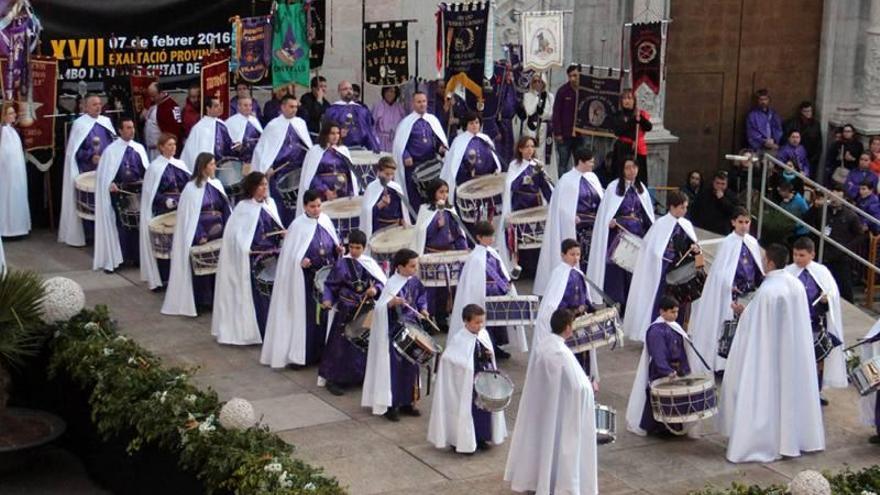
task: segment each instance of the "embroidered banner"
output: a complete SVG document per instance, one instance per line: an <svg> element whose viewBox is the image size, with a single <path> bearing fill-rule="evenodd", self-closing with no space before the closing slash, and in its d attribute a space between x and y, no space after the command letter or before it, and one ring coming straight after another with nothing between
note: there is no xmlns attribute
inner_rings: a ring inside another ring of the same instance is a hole
<svg viewBox="0 0 880 495"><path fill-rule="evenodd" d="M407 22L393 22L391 23L368 23L364 25L364 33L365 41L364 48L365 72L364 77L366 83L382 86L394 86L404 83L409 77L408 44L408 33Z"/></svg>
<svg viewBox="0 0 880 495"><path fill-rule="evenodd" d="M655 94L659 94L660 89L662 64L663 26L661 22L651 22L653 23L634 24L631 29L630 42L630 53L632 72L632 85L634 92L643 84L648 86Z"/></svg>
<svg viewBox="0 0 880 495"><path fill-rule="evenodd" d="M229 80L229 65L230 51L225 50L218 50L204 57L201 62L201 94L202 114L204 114L204 104L206 96L210 96L219 99L223 107L223 111L220 118L225 119L229 117L229 107L228 102L230 101Z"/></svg>
<svg viewBox="0 0 880 495"><path fill-rule="evenodd" d="M315 69L320 68L323 64L325 47L326 29L326 4L325 0L310 0L306 5L308 28L309 52L310 68Z"/></svg>
<svg viewBox="0 0 880 495"><path fill-rule="evenodd" d="M288 4L284 3L276 3L277 8L273 18L272 69L272 77L273 87L285 86L292 83L308 87L310 80L310 49L307 30L305 12L301 3Z"/></svg>
<svg viewBox="0 0 880 495"><path fill-rule="evenodd" d="M17 101L17 108L18 118L16 125L20 133L24 149L29 152L34 150L47 149L54 151L55 141L55 117L45 117L54 114L57 97L58 61L51 57L31 56L29 65L30 79L27 87L22 87L21 99ZM0 72L8 69L8 60L0 57Z"/></svg>
<svg viewBox="0 0 880 495"><path fill-rule="evenodd" d="M524 63L524 68L542 71L554 66L562 66L564 53L563 44L563 14L560 10L550 12L523 12L522 17L522 36Z"/></svg>
<svg viewBox="0 0 880 495"><path fill-rule="evenodd" d="M612 125L612 117L619 107L621 84L621 79L618 71L604 70L601 73L582 69L577 94L575 119L574 126L576 132L581 134L613 138L615 136Z"/></svg>
<svg viewBox="0 0 880 495"><path fill-rule="evenodd" d="M442 38L443 66L446 83L446 93L452 92L459 84L475 95L479 100L483 100L482 87L486 65L487 37L490 6L489 2L440 4L440 13Z"/></svg>
<svg viewBox="0 0 880 495"><path fill-rule="evenodd" d="M271 62L271 41L272 33L270 16L263 16L242 18L235 16L232 23L233 35L232 53L230 61L230 68L240 79L253 84L260 82L268 75Z"/></svg>

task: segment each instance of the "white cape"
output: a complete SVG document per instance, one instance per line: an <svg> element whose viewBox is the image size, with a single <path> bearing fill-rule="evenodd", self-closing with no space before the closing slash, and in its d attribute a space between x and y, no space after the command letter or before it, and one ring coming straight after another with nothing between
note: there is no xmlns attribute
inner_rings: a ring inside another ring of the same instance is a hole
<svg viewBox="0 0 880 495"><path fill-rule="evenodd" d="M875 426L875 407L878 391L859 398L860 417L863 423L868 426ZM875 356L880 355L880 340L871 344L865 344L860 347L860 354L861 362L864 363L871 359ZM872 327L865 336L864 339L870 339L876 337L880 332L880 319ZM0 252L0 264L2 264L2 252ZM0 251L2 251L2 246L0 246Z"/></svg>
<svg viewBox="0 0 880 495"><path fill-rule="evenodd" d="M214 187L225 199L226 195L222 183L216 179L210 179L201 186L197 186L194 180L189 181L181 194L177 210L177 220L172 245L168 286L161 312L167 315L197 316L192 285L192 277L190 253L200 216L204 194L207 186Z"/></svg>
<svg viewBox="0 0 880 495"><path fill-rule="evenodd" d="M472 399L474 391L474 351L478 340L485 349L492 350L492 343L486 328L481 328L476 335L462 327L451 335L441 356L435 383L435 387L427 438L435 447L442 449L454 444L457 453L473 453L477 448L472 411ZM508 435L503 411L491 413L492 444L500 445ZM493 353L492 360L493 368L497 368Z"/></svg>
<svg viewBox="0 0 880 495"><path fill-rule="evenodd" d="M606 261L609 238L609 224L616 214L625 196L617 196L616 189L619 179L614 179L608 186L597 211L590 248L587 269L587 278L604 291ZM639 195L639 199L646 216L653 225L655 218L652 204L647 187L643 185L643 192ZM593 303L602 303L601 298L598 294L594 294Z"/></svg>
<svg viewBox="0 0 880 495"><path fill-rule="evenodd" d="M142 187L139 229L139 251L141 280L148 282L148 286L151 290L162 285L161 277L159 273L157 261L153 254L149 230L149 224L153 217L152 205L167 166L174 166L183 171L190 173L183 162L175 158L167 159L160 155L150 163L145 174Z"/></svg>
<svg viewBox="0 0 880 495"><path fill-rule="evenodd" d="M821 290L827 295L829 308L826 321L827 331L837 337L841 342L845 342L843 328L840 294L837 284L827 267L813 260L806 268L814 279ZM835 347L825 359L824 364L823 387L828 388L848 388L848 382L845 357L843 351L844 345ZM786 266L786 271L797 278L803 271L794 264ZM814 301L808 301L810 305Z"/></svg>
<svg viewBox="0 0 880 495"><path fill-rule="evenodd" d="M220 252L216 277L211 325L211 333L220 344L244 345L257 344L262 342L259 330L252 293L251 276L251 245L262 211L266 211L274 219L277 229L282 229L275 202L269 196L262 204L250 199L241 201L237 204L224 229L222 248Z"/></svg>
<svg viewBox="0 0 880 495"><path fill-rule="evenodd" d="M412 128L415 122L420 118L425 120L431 127L437 138L442 142L443 146L448 148L448 144L446 136L442 126L439 121L434 115L427 113L421 115L414 111L401 120L396 129L393 142L392 151L393 157L398 166L395 173L395 181L404 186L404 194L407 194L405 171L405 166L403 158L403 154L409 139ZM407 197L408 201L412 204L412 199Z"/></svg>
<svg viewBox="0 0 880 495"><path fill-rule="evenodd" d="M200 153L205 152L215 154L215 137L217 124L225 126L223 120L205 115L192 128L185 142L180 158L186 164L189 169L194 169L196 159ZM219 161L222 157L215 156L215 160Z"/></svg>
<svg viewBox="0 0 880 495"><path fill-rule="evenodd" d="M4 274L6 270L6 264L5 255L2 242L2 237L0 237L0 275Z"/></svg>
<svg viewBox="0 0 880 495"><path fill-rule="evenodd" d="M506 465L504 479L511 482L511 489L518 492L533 491L538 495L556 494L589 495L598 494L597 453L595 422L595 404L590 381L582 371L576 359L559 335L551 335L541 341L534 350L535 355L528 367Z"/></svg>
<svg viewBox="0 0 880 495"><path fill-rule="evenodd" d="M0 236L22 236L28 234L31 228L31 220L28 199L28 182L23 145L19 135L12 125L1 125L0 132L0 182Z"/></svg>
<svg viewBox="0 0 880 495"><path fill-rule="evenodd" d="M696 244L697 238L693 226L690 221L683 217L677 219L670 214L666 214L655 222L648 231L644 238L644 244L639 254L633 275L623 323L623 331L627 338L632 340L643 341L645 333L653 318L654 303L662 275L662 262L664 254L675 226L680 225L687 236Z"/></svg>
<svg viewBox="0 0 880 495"><path fill-rule="evenodd" d="M380 180L375 179L366 187L359 220L359 230L364 231L368 240L372 237L373 210L376 204L381 198L384 188ZM388 182L387 187L396 192L401 199L402 219L405 226L411 226L412 222L408 208L404 203L406 197L400 184L393 180Z"/></svg>
<svg viewBox="0 0 880 495"><path fill-rule="evenodd" d="M80 172L75 157L77 151L94 126L99 125L107 129L113 137L116 133L110 120L104 116L92 117L84 113L75 120L71 127L65 152L62 186L61 212L59 222L58 242L64 243L73 246L84 246L86 242L81 219L76 215L76 202L75 181Z"/></svg>
<svg viewBox="0 0 880 495"><path fill-rule="evenodd" d="M701 362L691 362L691 368L694 373L704 373L724 370L726 360L717 354L719 338L722 334L724 321L732 320L734 315L731 305L733 284L743 244L747 247L755 263L755 269L763 274L761 250L757 240L748 233L743 237L733 232L725 237L720 245L708 272L707 278L700 298L693 303L689 326L695 347L713 369L708 371Z"/></svg>
<svg viewBox="0 0 880 495"><path fill-rule="evenodd" d="M149 167L149 161L144 147L133 140L127 142L120 138L111 143L104 151L99 162L96 173L95 200L95 220L93 270L105 270L112 271L123 262L123 258L116 221L116 212L112 204L110 185L116 176L125 152L130 146L137 153L145 170Z"/></svg>
<svg viewBox="0 0 880 495"><path fill-rule="evenodd" d="M442 209L431 209L426 203L420 206L416 223L416 234L411 249L420 255L424 254L427 238L427 229L435 217L440 211L445 211ZM453 220L461 234L467 237L467 234L461 225L460 221ZM453 207L445 210L450 212L457 218L459 218Z"/></svg>
<svg viewBox="0 0 880 495"><path fill-rule="evenodd" d="M300 117L286 118L280 114L266 125L255 148L252 158L252 170L266 173L273 164L284 143L288 130L292 126L301 143L307 149L312 147L312 141L305 123Z"/></svg>
<svg viewBox="0 0 880 495"><path fill-rule="evenodd" d="M318 220L305 215L300 215L291 223L282 245L281 251L277 264L276 277L270 304L260 362L275 368L280 368L290 364L304 365L306 360L306 304L313 304L312 295L305 292L305 276L301 263L311 243L318 225L328 232L337 246L339 242L334 224L326 214L320 213Z"/></svg>
<svg viewBox="0 0 880 495"><path fill-rule="evenodd" d="M795 457L806 451L816 451L825 449L824 431L817 379L807 299L801 282L783 270L775 270L768 273L755 297L742 313L729 356L719 399L721 433L729 437L726 458L732 462L771 462L784 456Z"/></svg>
<svg viewBox="0 0 880 495"><path fill-rule="evenodd" d="M239 113L236 113L228 118L225 123L227 127L230 137L233 143L242 143L246 129L247 124L250 123L261 135L263 132L263 128L258 119L252 114L246 117Z"/></svg>
<svg viewBox="0 0 880 495"><path fill-rule="evenodd" d="M303 202L304 192L308 190L311 183L317 171L325 152L329 151L329 147L325 149L318 145L313 145L307 153L304 159L302 171L300 178L299 189L300 192L297 199L297 216L301 215L304 210ZM360 192L357 178L351 166L351 156L347 147L343 145L332 147L347 159L348 163L349 175L348 179L352 185L353 196L358 196Z"/></svg>
<svg viewBox="0 0 880 495"><path fill-rule="evenodd" d="M581 173L573 167L561 177L549 203L548 214L533 287L533 292L538 295L543 295L549 280L550 274L561 258L561 244L564 239L577 239L576 225L577 221L577 209L580 190L580 179L584 177L588 181L594 192L603 198L604 193L599 180L595 173L591 172ZM602 279L589 279L600 288L604 278L604 272ZM594 231L600 224L597 217L594 227ZM582 253L586 258L591 253ZM592 272L588 269L588 275Z"/></svg>
<svg viewBox="0 0 880 495"><path fill-rule="evenodd" d="M455 137L448 152L444 156L443 164L439 177L449 185L449 200L450 204L455 204L456 179L467 148L471 140L477 138L483 140L490 147L495 164L495 173L501 172L501 167L500 162L496 153L494 144L488 136L482 133L472 134L468 131L464 131Z"/></svg>

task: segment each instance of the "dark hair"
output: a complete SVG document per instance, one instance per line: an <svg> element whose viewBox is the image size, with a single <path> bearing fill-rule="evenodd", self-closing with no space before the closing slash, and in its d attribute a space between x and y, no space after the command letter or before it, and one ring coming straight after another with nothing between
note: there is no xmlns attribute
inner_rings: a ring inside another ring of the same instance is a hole
<svg viewBox="0 0 880 495"><path fill-rule="evenodd" d="M445 185L448 189L448 185L445 180L439 178L435 178L429 182L426 189L428 201L429 204L433 204L436 200L436 194L439 189Z"/></svg>
<svg viewBox="0 0 880 495"><path fill-rule="evenodd" d="M289 100L297 100L296 96L289 93L287 93L281 98L280 102L281 100L282 105L288 101Z"/></svg>
<svg viewBox="0 0 880 495"><path fill-rule="evenodd" d="M570 238L563 240L561 244L561 254L566 254L570 250L574 248L580 248L580 244L577 240Z"/></svg>
<svg viewBox="0 0 880 495"><path fill-rule="evenodd" d="M384 98L385 92L390 89L394 91L395 95L394 99L395 101L399 99L400 95L400 89L396 86L384 86L381 91L381 95L384 100Z"/></svg>
<svg viewBox="0 0 880 495"><path fill-rule="evenodd" d="M672 190L667 193L667 208L677 207L689 201L688 200L687 196L683 193L677 190Z"/></svg>
<svg viewBox="0 0 880 495"><path fill-rule="evenodd" d="M491 222L485 221L479 221L474 226L474 233L473 231L475 237L487 237L495 235L495 229Z"/></svg>
<svg viewBox="0 0 880 495"><path fill-rule="evenodd" d="M786 181L783 181L778 184L777 189L780 192L789 192L793 191L793 187L791 183Z"/></svg>
<svg viewBox="0 0 880 495"><path fill-rule="evenodd" d="M348 242L349 246L353 245L358 245L366 247L367 243L367 238L366 233L358 229L354 229L348 232Z"/></svg>
<svg viewBox="0 0 880 495"><path fill-rule="evenodd" d="M405 266L413 259L418 259L418 254L414 251L408 248L404 248L397 251L394 255L392 259L392 264L395 269L401 266Z"/></svg>
<svg viewBox="0 0 880 495"><path fill-rule="evenodd" d="M639 166L638 162L628 157L621 166L619 170L618 181L616 188L616 195L623 197L626 191L625 166L627 162L632 162L637 169ZM639 194L643 193L644 189L637 175L633 182L633 186Z"/></svg>
<svg viewBox="0 0 880 495"><path fill-rule="evenodd" d="M329 136L331 132L334 127L341 131L341 127L336 122L327 120L322 123L320 131L318 138L318 145L322 148L327 148L329 145Z"/></svg>
<svg viewBox="0 0 880 495"><path fill-rule="evenodd" d="M352 87L353 92L360 94L362 91L361 86L358 84L354 83L353 82Z"/></svg>
<svg viewBox="0 0 880 495"><path fill-rule="evenodd" d="M320 83L322 82L326 82L327 81L325 77L321 76L315 76L311 78L310 84L310 88L313 89L318 88Z"/></svg>
<svg viewBox="0 0 880 495"><path fill-rule="evenodd" d="M859 187L868 187L866 188L872 189L873 187L872 183L867 179L864 180L859 183Z"/></svg>
<svg viewBox="0 0 880 495"><path fill-rule="evenodd" d="M696 174L699 176L701 184L702 184L703 178L703 173L698 170L694 169L694 170L689 171L687 175L687 180L689 181L692 175Z"/></svg>
<svg viewBox="0 0 880 495"><path fill-rule="evenodd" d="M254 195L257 189L266 177L264 173L257 171L253 171L246 176L245 176L241 183L241 187L245 191L247 198L253 198Z"/></svg>
<svg viewBox="0 0 880 495"><path fill-rule="evenodd" d="M569 75L573 72L576 71L580 72L580 65L576 64L570 64L566 69L566 74Z"/></svg>
<svg viewBox="0 0 880 495"><path fill-rule="evenodd" d="M132 122L133 126L135 126L135 128L137 128L135 120L130 116L125 115L121 117L118 122L118 128L121 129L124 122Z"/></svg>
<svg viewBox="0 0 880 495"><path fill-rule="evenodd" d="M553 312L550 319L550 325L553 334L559 335L563 333L567 327L571 325L574 319L571 311L565 308L560 308Z"/></svg>
<svg viewBox="0 0 880 495"><path fill-rule="evenodd" d="M809 236L803 236L795 240L793 244L793 249L798 250L807 251L811 253L815 253L815 245L813 241Z"/></svg>
<svg viewBox="0 0 880 495"><path fill-rule="evenodd" d="M667 311L675 308L680 307L680 302L674 297L669 295L665 295L660 298L658 308L663 311Z"/></svg>
<svg viewBox="0 0 880 495"><path fill-rule="evenodd" d="M748 211L745 207L741 206L736 206L733 210L730 219L735 220L740 217L743 216L747 217L751 220L751 217Z"/></svg>
<svg viewBox="0 0 880 495"><path fill-rule="evenodd" d="M188 87L188 91L194 89L199 89L201 92L201 83L199 82L192 82Z"/></svg>
<svg viewBox="0 0 880 495"><path fill-rule="evenodd" d="M829 188L832 192L837 191L844 192L845 190L843 184L831 181L834 183L829 186Z"/></svg>
<svg viewBox="0 0 880 495"><path fill-rule="evenodd" d="M216 159L212 153L206 152L202 152L196 158L191 179L194 180L197 186L201 186L205 180L202 176L207 165Z"/></svg>
<svg viewBox="0 0 880 495"><path fill-rule="evenodd" d="M848 127L854 134L855 132L855 128L852 124L846 123L840 127L840 131L841 133L845 131Z"/></svg>
<svg viewBox="0 0 880 495"><path fill-rule="evenodd" d="M384 156L380 158L376 166L376 170L380 170L388 168L396 170L397 166L394 160L391 156Z"/></svg>
<svg viewBox="0 0 880 495"><path fill-rule="evenodd" d="M769 97L770 95L768 90L763 88L759 89L755 92L755 96L756 98L765 97L763 96Z"/></svg>
<svg viewBox="0 0 880 495"><path fill-rule="evenodd" d="M205 109L209 108L213 106L214 102L218 102L219 103L218 99L212 96L205 96L203 100L203 104Z"/></svg>
<svg viewBox="0 0 880 495"><path fill-rule="evenodd" d="M475 112L469 112L462 117L460 126L462 130L466 129L468 124L476 119L482 125L483 121L479 114Z"/></svg>
<svg viewBox="0 0 880 495"><path fill-rule="evenodd" d="M462 311L462 318L465 322L469 322L473 320L477 316L485 315L486 311L478 304L471 303L465 306Z"/></svg>
<svg viewBox="0 0 880 495"><path fill-rule="evenodd" d="M803 100L799 105L799 110L802 110L808 108L812 108L813 106L812 102L807 100Z"/></svg>
<svg viewBox="0 0 880 495"><path fill-rule="evenodd" d="M320 192L314 189L309 189L304 192L302 197L304 206L312 202L321 198Z"/></svg>
<svg viewBox="0 0 880 495"><path fill-rule="evenodd" d="M413 92L412 96L413 100L416 96L421 95L425 96L427 99L427 93L423 92L425 91L418 90L414 92Z"/></svg>
<svg viewBox="0 0 880 495"><path fill-rule="evenodd" d="M537 147L537 141L534 137L528 136L522 136L518 141L515 148L515 159L521 161L523 160L523 156L521 150L521 149L527 145L528 141L532 141L534 147Z"/></svg>
<svg viewBox="0 0 880 495"><path fill-rule="evenodd" d="M713 180L720 179L724 180L728 180L728 172L724 170L717 170L713 175Z"/></svg>
<svg viewBox="0 0 880 495"><path fill-rule="evenodd" d="M240 81L238 81L235 85L235 89L237 90L239 86L243 86L247 88L249 90L251 89L251 85L246 82L247 81L242 80Z"/></svg>
<svg viewBox="0 0 880 495"><path fill-rule="evenodd" d="M584 162L588 161L593 159L594 157L593 151L585 147L579 147L574 150L574 155L575 163Z"/></svg>
<svg viewBox="0 0 880 495"><path fill-rule="evenodd" d="M789 259L789 253L787 248L783 245L777 243L773 243L765 248L765 253L768 260L773 263L776 269L784 268L787 264Z"/></svg>

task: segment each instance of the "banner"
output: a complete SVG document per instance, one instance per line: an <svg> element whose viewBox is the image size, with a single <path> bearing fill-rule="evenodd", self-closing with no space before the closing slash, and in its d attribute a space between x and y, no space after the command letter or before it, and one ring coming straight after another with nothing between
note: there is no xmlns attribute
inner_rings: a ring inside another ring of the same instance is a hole
<svg viewBox="0 0 880 495"><path fill-rule="evenodd" d="M608 70L604 70L600 73L582 70L577 93L574 128L577 133L588 135L613 138L615 134L612 126L612 119L619 106L621 83L619 72Z"/></svg>
<svg viewBox="0 0 880 495"><path fill-rule="evenodd" d="M663 34L663 23L657 22L635 24L631 26L630 40L630 53L632 73L632 87L635 92L644 83L656 94L660 93Z"/></svg>
<svg viewBox="0 0 880 495"><path fill-rule="evenodd" d="M54 150L55 140L55 117L45 117L55 114L55 109L57 94L58 63L53 57L46 57L32 56L29 65L30 77L29 88L22 88L27 91L17 103L18 120L16 126L20 133L24 149L28 152L41 149ZM7 69L7 59L0 59L0 70Z"/></svg>
<svg viewBox="0 0 880 495"><path fill-rule="evenodd" d="M487 28L489 20L490 3L481 1L469 3L440 4L440 13L442 40L443 66L446 83L446 93L452 92L459 84L475 95L479 100L483 100L482 87L486 64L487 38Z"/></svg>
<svg viewBox="0 0 880 495"><path fill-rule="evenodd" d="M265 16L241 18L236 15L232 24L233 36L232 53L230 61L230 69L240 79L252 84L258 83L268 76L271 62L271 40L272 32L270 16Z"/></svg>
<svg viewBox="0 0 880 495"><path fill-rule="evenodd" d="M564 51L563 34L563 14L560 10L551 12L523 12L522 17L522 36L524 63L525 69L534 69L540 71L546 70L553 66L562 67Z"/></svg>
<svg viewBox="0 0 880 495"><path fill-rule="evenodd" d="M310 68L314 70L321 67L323 63L325 47L326 25L326 4L325 0L311 0L306 4L308 27L309 53Z"/></svg>
<svg viewBox="0 0 880 495"><path fill-rule="evenodd" d="M307 38L306 19L302 4L298 3L293 4L277 3L277 8L273 17L272 68L272 75L273 87L279 87L293 83L308 87L310 80L309 44Z"/></svg>
<svg viewBox="0 0 880 495"><path fill-rule="evenodd" d="M229 115L230 87L229 84L229 62L230 54L228 50L218 50L204 57L201 62L201 96L201 114L205 114L204 104L206 97L209 96L219 100L222 104L223 110L220 119L227 119Z"/></svg>
<svg viewBox="0 0 880 495"><path fill-rule="evenodd" d="M364 51L365 83L381 86L394 86L404 83L409 77L408 44L408 33L407 22L395 22L391 23L369 23L364 25Z"/></svg>
<svg viewBox="0 0 880 495"><path fill-rule="evenodd" d="M525 71L522 61L522 45L518 44L506 44L502 47L510 66L512 73L512 82L518 94L518 99L521 99L522 94L530 90L531 79L535 71L530 69Z"/></svg>

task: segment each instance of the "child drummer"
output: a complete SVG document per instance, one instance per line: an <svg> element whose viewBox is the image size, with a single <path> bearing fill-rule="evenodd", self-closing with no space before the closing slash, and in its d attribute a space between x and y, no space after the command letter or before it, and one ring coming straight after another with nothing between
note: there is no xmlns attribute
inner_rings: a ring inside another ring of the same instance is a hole
<svg viewBox="0 0 880 495"><path fill-rule="evenodd" d="M360 227L369 239L376 232L384 228L403 225L410 226L414 220L410 218L409 208L401 185L394 181L397 166L391 157L381 157L376 167L376 179L369 184L365 190L363 205L360 215Z"/></svg>
<svg viewBox="0 0 880 495"><path fill-rule="evenodd" d="M458 453L471 454L477 449L484 450L489 448L489 443L499 444L503 442L507 434L504 411L492 412L477 407L474 380L476 373L497 370L491 341L485 327L485 310L477 304L467 304L462 311L463 328L453 329L440 361L428 432L428 440L436 447L442 449L450 446Z"/></svg>
<svg viewBox="0 0 880 495"><path fill-rule="evenodd" d="M366 366L366 352L345 337L345 327L356 317L371 311L375 300L382 290L387 279L384 273L376 262L364 253L367 240L365 233L356 229L349 233L348 254L337 260L326 281L323 289L322 306L328 310L335 305L328 318L329 328L326 346L322 355L318 381L319 386L323 384L330 393L337 396L343 394L343 387L362 384Z"/></svg>

